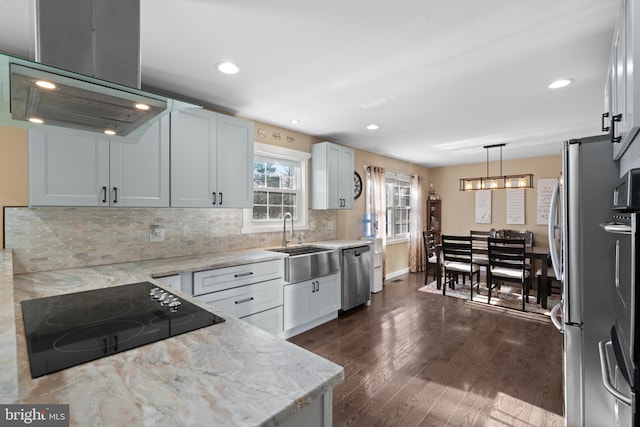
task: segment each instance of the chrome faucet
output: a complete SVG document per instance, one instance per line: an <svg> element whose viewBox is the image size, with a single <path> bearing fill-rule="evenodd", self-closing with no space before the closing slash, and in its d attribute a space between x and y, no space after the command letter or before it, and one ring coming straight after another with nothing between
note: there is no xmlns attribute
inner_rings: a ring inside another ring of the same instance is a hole
<svg viewBox="0 0 640 427"><path fill-rule="evenodd" d="M291 220L291 232L290 236L294 238L294 221L291 213L290 212L286 212L283 216L283 230L282 247L286 247L288 242L286 238L286 219L288 216Z"/></svg>

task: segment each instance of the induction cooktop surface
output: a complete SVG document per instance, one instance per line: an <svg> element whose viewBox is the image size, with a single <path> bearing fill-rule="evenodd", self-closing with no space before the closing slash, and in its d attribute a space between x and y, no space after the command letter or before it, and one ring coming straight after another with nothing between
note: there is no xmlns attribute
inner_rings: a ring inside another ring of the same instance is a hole
<svg viewBox="0 0 640 427"><path fill-rule="evenodd" d="M224 319L187 301L181 299L149 282L131 284L23 301L21 303L32 377L37 377L147 344L222 322Z"/></svg>

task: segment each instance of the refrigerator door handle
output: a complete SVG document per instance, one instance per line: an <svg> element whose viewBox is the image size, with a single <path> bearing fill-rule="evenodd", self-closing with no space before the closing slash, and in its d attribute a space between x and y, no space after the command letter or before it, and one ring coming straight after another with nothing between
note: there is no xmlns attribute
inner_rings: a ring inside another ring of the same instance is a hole
<svg viewBox="0 0 640 427"><path fill-rule="evenodd" d="M557 329L560 333L564 334L565 327L563 323L558 319L558 313L562 308L563 304L561 303L559 304L558 304L554 307L553 308L550 313L550 317L553 324Z"/></svg>
<svg viewBox="0 0 640 427"><path fill-rule="evenodd" d="M556 278L562 282L562 275L560 263L560 259L555 239L555 230L560 227L557 225L558 221L558 206L557 202L560 191L560 182L557 180L551 198L550 210L548 222L548 234L550 254Z"/></svg>
<svg viewBox="0 0 640 427"><path fill-rule="evenodd" d="M611 340L604 340L599 342L599 354L602 378L603 383L606 390L618 400L626 405L631 406L632 402L631 397L625 395L615 388L611 381L609 373L609 358L607 352L607 348L612 346Z"/></svg>

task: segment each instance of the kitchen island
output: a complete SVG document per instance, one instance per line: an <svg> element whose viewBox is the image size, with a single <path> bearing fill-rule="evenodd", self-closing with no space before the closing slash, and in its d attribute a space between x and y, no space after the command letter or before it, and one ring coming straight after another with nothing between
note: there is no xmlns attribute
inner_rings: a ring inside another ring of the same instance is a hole
<svg viewBox="0 0 640 427"><path fill-rule="evenodd" d="M11 289L9 303L0 308L0 318L3 322L0 361L3 403L38 404L70 404L70 425L169 425L173 426L204 425L246 426L306 423L312 418L314 423L330 425L331 391L344 377L343 368L290 343L265 332L211 306L199 304L185 294L180 295L224 318L224 322L93 361L34 379L30 375L20 301L29 299L146 281L154 282L153 277L270 259L280 256L272 252L260 251L187 257L15 275L6 272L12 268L10 251L4 250L0 259L0 287L3 297Z"/></svg>

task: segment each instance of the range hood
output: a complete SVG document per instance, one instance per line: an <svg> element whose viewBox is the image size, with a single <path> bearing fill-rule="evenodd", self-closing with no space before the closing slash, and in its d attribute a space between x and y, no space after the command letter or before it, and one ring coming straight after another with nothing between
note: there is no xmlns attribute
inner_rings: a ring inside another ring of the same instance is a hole
<svg viewBox="0 0 640 427"><path fill-rule="evenodd" d="M73 129L75 133L88 134L92 136L108 134L108 139L125 142L137 142L147 129L162 116L176 109L199 106L140 90L139 41L139 0L58 0L54 2L36 0L36 7L36 61L0 53L0 125L4 125L42 129L56 128ZM126 31L122 28L122 22L126 22Z"/></svg>
<svg viewBox="0 0 640 427"><path fill-rule="evenodd" d="M106 135L111 140L136 143L153 123L161 117L177 109L200 106L129 87L53 67L10 55L0 53L0 125L50 130L57 128L72 129L76 133L89 136ZM47 89L39 87L36 82L48 82L54 85L56 89ZM146 105L147 110L136 108L136 105Z"/></svg>

